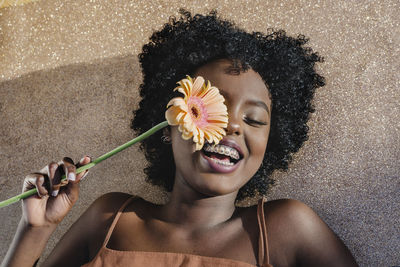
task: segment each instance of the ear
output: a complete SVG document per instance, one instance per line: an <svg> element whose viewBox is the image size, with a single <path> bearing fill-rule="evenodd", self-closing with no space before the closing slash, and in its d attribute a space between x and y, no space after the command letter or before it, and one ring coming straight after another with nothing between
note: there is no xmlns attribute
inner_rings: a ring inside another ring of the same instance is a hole
<svg viewBox="0 0 400 267"><path fill-rule="evenodd" d="M171 144L171 138L170 127L167 127L163 129L163 134L161 138L161 140L164 144L169 145Z"/></svg>
<svg viewBox="0 0 400 267"><path fill-rule="evenodd" d="M171 135L170 130L170 126L163 128L163 136L169 137L170 139Z"/></svg>

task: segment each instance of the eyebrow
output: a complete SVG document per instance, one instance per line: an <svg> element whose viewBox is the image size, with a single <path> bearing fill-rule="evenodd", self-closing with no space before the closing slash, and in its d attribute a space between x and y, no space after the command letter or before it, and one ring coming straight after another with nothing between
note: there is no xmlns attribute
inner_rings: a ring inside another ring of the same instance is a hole
<svg viewBox="0 0 400 267"><path fill-rule="evenodd" d="M266 110L269 115L270 113L270 111L268 107L265 102L257 100L250 100L246 102L249 104L254 105L262 108Z"/></svg>

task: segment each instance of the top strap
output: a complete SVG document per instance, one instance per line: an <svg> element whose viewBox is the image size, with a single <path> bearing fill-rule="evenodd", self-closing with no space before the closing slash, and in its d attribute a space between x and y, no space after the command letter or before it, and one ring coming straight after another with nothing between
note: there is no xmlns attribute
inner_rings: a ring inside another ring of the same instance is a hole
<svg viewBox="0 0 400 267"><path fill-rule="evenodd" d="M117 223L123 211L127 205L131 203L132 200L136 198L136 196L132 196L126 200L120 208L115 216L115 217L109 229L105 239L103 243L103 247L105 247L107 244Z"/></svg>
<svg viewBox="0 0 400 267"><path fill-rule="evenodd" d="M259 230L259 247L258 260L259 266L264 266L262 267L270 266L269 261L269 252L268 247L267 230L265 221L264 210L264 203L266 199L263 195L263 198L259 200L257 210L257 215Z"/></svg>

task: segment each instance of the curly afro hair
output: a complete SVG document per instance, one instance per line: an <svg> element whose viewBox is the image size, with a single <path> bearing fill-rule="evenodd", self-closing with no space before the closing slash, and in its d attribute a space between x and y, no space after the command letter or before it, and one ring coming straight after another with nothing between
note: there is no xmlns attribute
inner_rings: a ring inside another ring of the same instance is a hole
<svg viewBox="0 0 400 267"><path fill-rule="evenodd" d="M240 73L250 68L259 73L269 89L272 101L271 130L266 152L262 163L258 171L238 192L237 201L256 194L265 195L273 182L269 175L276 169L287 170L292 154L297 152L307 138L309 113L314 112L312 101L315 89L324 85L324 78L315 72L314 66L316 62L323 62L322 58L310 48L304 46L309 40L302 35L295 38L287 36L285 32L268 29L267 34L258 32L248 33L238 27L232 22L220 19L214 11L207 15L191 15L189 11L181 10L179 19L171 17L161 30L153 33L148 44L143 46L143 50L139 57L143 73L143 82L140 87L141 100L132 122L132 129L141 134L159 122L163 121L166 106L172 95L172 89L176 87L176 82L188 75L193 75L199 67L217 59L229 59ZM163 145L161 141L162 132L158 132L142 142L141 146L150 165L144 169L148 180L153 184L162 186L171 192L174 182L175 166L171 146Z"/></svg>

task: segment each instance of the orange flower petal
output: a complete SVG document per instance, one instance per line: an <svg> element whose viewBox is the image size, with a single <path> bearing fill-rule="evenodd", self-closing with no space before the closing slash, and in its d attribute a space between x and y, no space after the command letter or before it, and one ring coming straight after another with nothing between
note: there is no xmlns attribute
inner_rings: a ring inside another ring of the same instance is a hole
<svg viewBox="0 0 400 267"><path fill-rule="evenodd" d="M195 96L201 96L201 94L203 90L204 78L200 76L198 76L195 80L192 87L192 95Z"/></svg>
<svg viewBox="0 0 400 267"><path fill-rule="evenodd" d="M167 120L169 125L177 125L179 124L179 120L177 118L180 113L181 113L181 109L180 109L176 107L172 106L166 111L165 116Z"/></svg>
<svg viewBox="0 0 400 267"><path fill-rule="evenodd" d="M167 105L167 109L165 116L170 125L178 125L178 129L182 134L182 138L186 140L192 139L196 146L196 150L200 150L203 146L206 139L209 143L213 142L217 144L223 137L226 134L224 128L226 128L228 123L228 115L226 106L224 104L225 99L219 92L217 88L212 86L208 80L206 84L203 77L199 76L193 81L191 77L188 76L177 83L179 84L174 90L182 93L184 97L177 97L170 100Z"/></svg>

